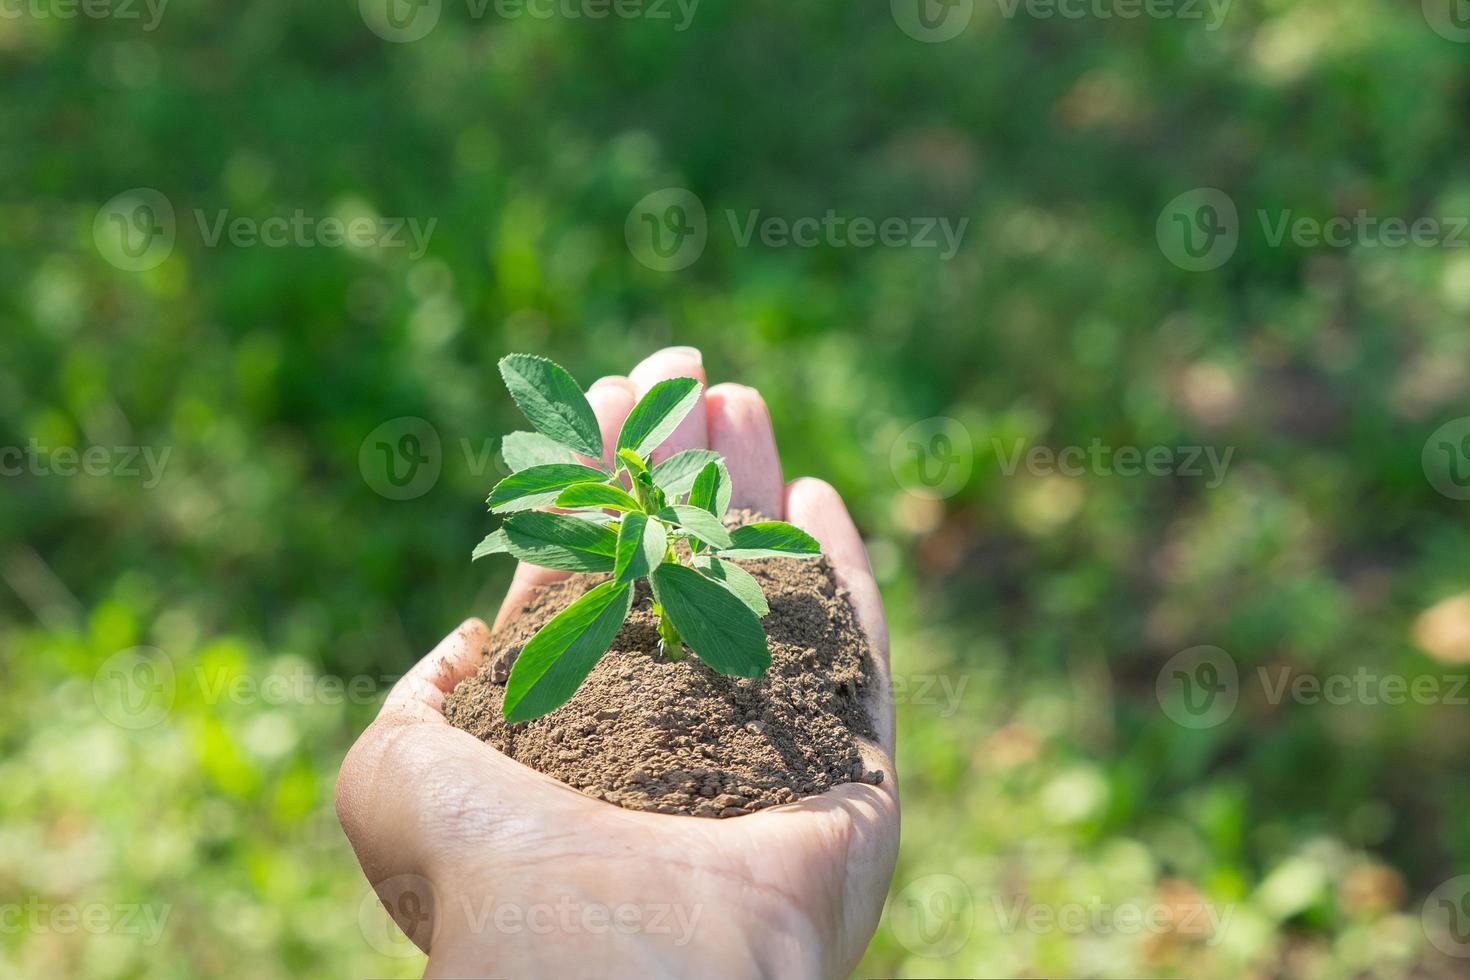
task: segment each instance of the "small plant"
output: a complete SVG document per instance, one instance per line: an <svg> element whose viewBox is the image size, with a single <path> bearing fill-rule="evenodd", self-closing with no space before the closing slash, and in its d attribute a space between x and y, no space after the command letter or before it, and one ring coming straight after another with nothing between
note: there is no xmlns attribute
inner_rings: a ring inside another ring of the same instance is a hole
<svg viewBox="0 0 1470 980"><path fill-rule="evenodd" d="M731 477L720 455L708 449L688 449L651 466L650 456L697 403L701 386L692 378L675 378L655 384L629 413L618 438L613 469L604 468L601 429L579 385L565 369L545 358L514 353L502 359L498 368L513 398L538 432L512 432L502 440L502 455L513 473L495 486L487 499L492 513L507 514L502 526L474 548L473 559L504 552L537 566L576 572L611 572L612 579L591 589L540 629L523 647L509 675L502 711L513 723L538 718L568 701L607 649L632 609L636 579L649 579L662 652L672 660L682 659L685 644L717 673L759 678L772 663L761 620L770 610L757 580L733 561L771 557L810 558L820 553L814 538L787 522L764 521L727 531L721 520L732 498ZM687 542L687 559L674 544ZM536 510L550 504L565 512ZM591 466L577 460L576 454L596 462Z"/></svg>

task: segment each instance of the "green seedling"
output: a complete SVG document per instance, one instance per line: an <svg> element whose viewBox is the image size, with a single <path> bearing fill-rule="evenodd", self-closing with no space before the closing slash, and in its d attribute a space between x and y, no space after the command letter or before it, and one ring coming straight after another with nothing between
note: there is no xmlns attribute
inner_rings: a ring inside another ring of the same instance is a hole
<svg viewBox="0 0 1470 980"><path fill-rule="evenodd" d="M545 625L524 645L508 677L502 712L513 723L541 717L566 702L586 678L632 610L637 579L648 579L663 655L682 660L686 646L716 672L743 677L760 677L772 663L761 618L770 610L759 583L736 561L772 557L811 558L821 553L816 539L786 521L764 521L729 530L721 522L732 498L732 480L722 457L709 449L686 449L653 465L651 457L698 401L701 386L692 378L675 378L655 384L630 412L618 438L611 467L606 466L600 426L581 388L566 370L545 358L513 353L498 365L510 394L537 431L511 433L502 440L502 454L512 473L493 488L488 499L491 512L506 515L502 525L474 548L473 559L503 552L537 566L574 572L611 573L611 579L592 588Z"/></svg>

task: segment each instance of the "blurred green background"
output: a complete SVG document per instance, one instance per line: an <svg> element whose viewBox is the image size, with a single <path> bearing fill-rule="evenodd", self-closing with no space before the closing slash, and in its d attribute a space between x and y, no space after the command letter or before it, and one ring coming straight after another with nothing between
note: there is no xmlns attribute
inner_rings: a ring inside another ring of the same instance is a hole
<svg viewBox="0 0 1470 980"><path fill-rule="evenodd" d="M416 976L424 962L387 929L330 810L336 767L390 681L468 614L493 615L509 563L471 563L500 433L522 426L493 370L506 351L544 352L587 383L671 342L701 346L711 378L758 385L771 405L788 475L823 475L850 501L889 603L898 694L905 840L889 909L859 973L874 976L1299 978L1464 976L1470 947L1424 908L1470 911L1470 788L1463 660L1470 658L1470 507L1431 465L1438 427L1470 414L1470 252L1464 246L1277 245L1258 216L1443 218L1470 214L1470 50L1433 2L1237 0L1223 16L1049 17L991 0L928 10L962 31L927 43L905 4L702 0L690 20L501 16L448 0L425 37L394 43L371 3L199 2L134 19L5 14L0 34L0 447L0 622L0 974L18 976ZM726 216L823 217L969 219L960 248L741 245ZM219 212L255 222L300 211L313 219L373 215L435 222L427 248L208 243ZM1211 448L1232 454L1224 479L1004 466L1012 446L1090 446ZM662 188L688 188L707 212L707 246L686 269L660 272L639 261L637 203ZM1168 238L1170 202L1195 188L1218 188L1239 211L1228 262L1192 272ZM1175 655L1203 645L1237 671L1234 709L1199 721L1164 694ZM1277 676L1328 678L1359 673L1442 682L1439 695L1396 705L1359 694L1336 702L1270 695ZM387 482L375 445L413 433L430 474L406 490ZM159 198L175 213L172 248L117 236L165 226ZM100 906L97 929L67 928L60 907ZM91 473L67 476L67 449L102 447ZM1128 926L1125 910L1160 914L1170 928Z"/></svg>

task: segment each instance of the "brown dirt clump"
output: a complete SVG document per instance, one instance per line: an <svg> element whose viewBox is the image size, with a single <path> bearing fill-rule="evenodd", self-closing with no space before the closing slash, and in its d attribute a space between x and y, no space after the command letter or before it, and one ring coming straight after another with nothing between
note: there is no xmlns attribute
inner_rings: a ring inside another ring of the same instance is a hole
<svg viewBox="0 0 1470 980"><path fill-rule="evenodd" d="M479 674L463 681L445 700L446 719L502 752L593 797L632 809L710 817L736 816L822 792L848 781L880 782L885 774L865 770L857 740L875 738L866 700L875 675L870 648L845 591L837 587L825 556L814 560L768 559L740 563L761 583L772 611L764 618L773 665L763 678L749 679L718 675L692 655L673 663L661 655L647 584L640 581L632 612L609 649L571 700L546 716L526 723L509 724L500 714L505 682L519 650L541 626L607 575L580 575L540 588L495 637ZM747 512L731 514L726 523L737 524L761 518Z"/></svg>

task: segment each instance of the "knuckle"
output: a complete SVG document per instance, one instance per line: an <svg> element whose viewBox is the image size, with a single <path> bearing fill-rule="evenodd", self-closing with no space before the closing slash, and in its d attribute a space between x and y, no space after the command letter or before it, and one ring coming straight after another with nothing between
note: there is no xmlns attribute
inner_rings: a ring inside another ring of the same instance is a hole
<svg viewBox="0 0 1470 980"><path fill-rule="evenodd" d="M335 805L339 820L350 837L360 815L372 807L372 799L385 768L385 759L396 741L392 732L392 727L376 720L363 733L349 750L340 768L335 791Z"/></svg>

